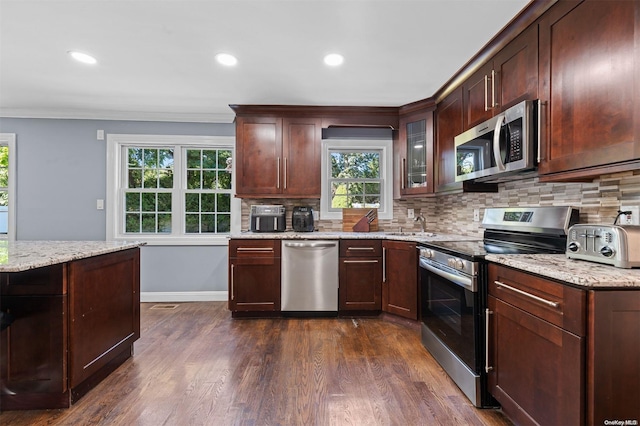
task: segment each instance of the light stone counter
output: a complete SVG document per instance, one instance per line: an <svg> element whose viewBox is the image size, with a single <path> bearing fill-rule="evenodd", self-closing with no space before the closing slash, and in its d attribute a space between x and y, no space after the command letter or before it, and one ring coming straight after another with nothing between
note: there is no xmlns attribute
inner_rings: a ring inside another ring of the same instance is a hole
<svg viewBox="0 0 640 426"><path fill-rule="evenodd" d="M482 237L476 237L453 234L444 234L429 232L405 232L401 233L395 232L302 232L287 231L283 232L266 233L254 232L244 232L230 235L230 239L296 239L300 240L307 239L321 239L325 240L340 239L382 239L413 242L454 241L471 241L482 240Z"/></svg>
<svg viewBox="0 0 640 426"><path fill-rule="evenodd" d="M640 289L640 269L624 269L597 263L567 258L565 254L519 254L507 255L487 254L486 260L507 266L527 272L562 281L578 286L590 289L620 288L631 288Z"/></svg>
<svg viewBox="0 0 640 426"><path fill-rule="evenodd" d="M28 270L95 256L137 247L145 244L140 242L83 241L25 241L7 242L0 242L0 272L20 272Z"/></svg>

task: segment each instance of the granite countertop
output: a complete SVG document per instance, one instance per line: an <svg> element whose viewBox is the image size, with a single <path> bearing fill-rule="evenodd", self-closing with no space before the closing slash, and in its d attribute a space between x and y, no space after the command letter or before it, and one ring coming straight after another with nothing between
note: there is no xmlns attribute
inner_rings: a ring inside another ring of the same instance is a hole
<svg viewBox="0 0 640 426"><path fill-rule="evenodd" d="M20 272L36 268L43 267L104 254L137 247L145 244L141 242L121 241L24 241L8 242L0 242L0 272Z"/></svg>
<svg viewBox="0 0 640 426"><path fill-rule="evenodd" d="M324 239L328 240L341 239L382 239L415 242L450 241L469 241L482 240L482 236L478 237L455 234L443 234L431 232L337 232L302 232L287 231L283 232L266 233L256 232L243 232L231 235L230 239L296 239L300 240L307 239Z"/></svg>
<svg viewBox="0 0 640 426"><path fill-rule="evenodd" d="M587 261L567 258L565 254L517 254L509 255L487 254L486 260L542 276L558 280L577 286L589 289L626 288L640 289L640 269L625 269Z"/></svg>

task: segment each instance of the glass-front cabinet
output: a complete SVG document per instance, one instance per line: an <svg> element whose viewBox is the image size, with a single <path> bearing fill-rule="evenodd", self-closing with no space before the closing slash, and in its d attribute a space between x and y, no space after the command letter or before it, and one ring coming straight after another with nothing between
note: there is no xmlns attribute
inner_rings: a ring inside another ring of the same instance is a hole
<svg viewBox="0 0 640 426"><path fill-rule="evenodd" d="M399 185L396 185L400 196L423 195L433 193L433 108L418 111L400 117L399 144L397 151L397 161Z"/></svg>

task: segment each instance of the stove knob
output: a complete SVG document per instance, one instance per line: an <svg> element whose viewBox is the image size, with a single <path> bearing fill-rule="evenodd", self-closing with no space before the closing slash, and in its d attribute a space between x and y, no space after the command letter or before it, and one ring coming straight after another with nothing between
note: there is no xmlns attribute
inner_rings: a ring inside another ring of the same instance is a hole
<svg viewBox="0 0 640 426"><path fill-rule="evenodd" d="M459 270L463 270L464 268L464 264L462 260L460 259L456 259L454 262L454 267Z"/></svg>
<svg viewBox="0 0 640 426"><path fill-rule="evenodd" d="M571 242L568 246L569 251L573 252L577 252L578 251L580 247L578 243L576 242Z"/></svg>
<svg viewBox="0 0 640 426"><path fill-rule="evenodd" d="M600 249L600 253L604 256L609 258L614 256L615 255L615 251L610 247L609 246L605 246Z"/></svg>
<svg viewBox="0 0 640 426"><path fill-rule="evenodd" d="M426 258L433 258L434 256L434 254L432 250L428 249L422 249L420 252L420 256Z"/></svg>

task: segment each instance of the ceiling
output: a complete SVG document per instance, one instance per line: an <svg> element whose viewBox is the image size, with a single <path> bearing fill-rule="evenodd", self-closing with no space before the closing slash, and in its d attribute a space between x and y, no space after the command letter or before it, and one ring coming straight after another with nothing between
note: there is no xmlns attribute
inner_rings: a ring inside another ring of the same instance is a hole
<svg viewBox="0 0 640 426"><path fill-rule="evenodd" d="M219 122L232 122L233 116L228 104L258 104L398 106L431 96L525 6L528 0L171 0L38 0L0 0L0 116ZM96 56L98 64L90 66L76 62L66 53L70 50L79 50ZM346 59L340 68L329 68L323 64L323 55L333 52L341 53ZM233 53L238 59L238 64L231 68L221 66L213 58L219 52Z"/></svg>

